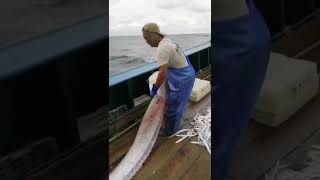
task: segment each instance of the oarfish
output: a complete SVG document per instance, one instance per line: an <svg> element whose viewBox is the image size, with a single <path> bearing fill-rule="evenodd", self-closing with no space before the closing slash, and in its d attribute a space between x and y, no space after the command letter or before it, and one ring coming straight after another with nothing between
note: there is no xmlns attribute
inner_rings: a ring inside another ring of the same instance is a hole
<svg viewBox="0 0 320 180"><path fill-rule="evenodd" d="M131 179L141 167L143 163L146 159L150 153L158 135L159 131L163 118L165 109L166 93L166 89L164 83L159 89L156 96L152 99L146 111L142 120L135 139L131 147L128 152L125 156L121 161L109 175L109 180L124 180ZM153 82L149 82L150 84Z"/></svg>

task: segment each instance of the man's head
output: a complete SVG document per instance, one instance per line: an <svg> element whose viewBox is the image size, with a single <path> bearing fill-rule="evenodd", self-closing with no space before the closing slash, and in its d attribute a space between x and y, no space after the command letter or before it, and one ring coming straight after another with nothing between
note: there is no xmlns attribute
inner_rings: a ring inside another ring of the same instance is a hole
<svg viewBox="0 0 320 180"><path fill-rule="evenodd" d="M159 43L162 39L164 36L164 34L160 32L159 26L155 23L148 23L144 25L142 29L143 33L143 36L147 43L152 47L157 47Z"/></svg>

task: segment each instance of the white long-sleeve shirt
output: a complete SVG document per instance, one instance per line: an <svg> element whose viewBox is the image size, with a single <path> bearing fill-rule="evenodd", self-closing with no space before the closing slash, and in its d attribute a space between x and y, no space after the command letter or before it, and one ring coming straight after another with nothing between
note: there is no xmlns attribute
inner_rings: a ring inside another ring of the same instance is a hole
<svg viewBox="0 0 320 180"><path fill-rule="evenodd" d="M231 19L239 17L245 15L249 13L248 8L246 4L246 0L214 0L212 1L213 7L212 11L213 19L211 20L216 21L218 21Z"/></svg>

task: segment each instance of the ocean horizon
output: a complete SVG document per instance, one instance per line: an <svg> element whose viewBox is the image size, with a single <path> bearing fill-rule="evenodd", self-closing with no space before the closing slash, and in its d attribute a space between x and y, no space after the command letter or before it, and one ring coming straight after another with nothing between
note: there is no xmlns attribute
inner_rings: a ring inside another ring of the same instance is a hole
<svg viewBox="0 0 320 180"><path fill-rule="evenodd" d="M155 57L156 49L149 46L145 41L142 36L135 35L129 36L109 36L109 75L110 77L150 62L155 61ZM181 48L185 51L201 44L208 42L211 38L211 34L207 33L201 33L197 34L168 34L166 37L173 40L178 43Z"/></svg>

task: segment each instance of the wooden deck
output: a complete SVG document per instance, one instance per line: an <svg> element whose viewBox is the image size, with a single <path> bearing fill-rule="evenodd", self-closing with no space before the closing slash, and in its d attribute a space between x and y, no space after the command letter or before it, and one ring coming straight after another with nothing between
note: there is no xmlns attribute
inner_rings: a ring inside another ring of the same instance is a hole
<svg viewBox="0 0 320 180"><path fill-rule="evenodd" d="M234 162L232 172L230 179L235 180L263 180L266 172L275 165L277 161L283 160L287 162L294 159L288 157L297 157L299 147L310 139L320 139L315 135L320 133L320 96L318 95L308 103L288 120L279 126L274 128L262 125L252 120L252 121L247 130L246 136L237 153ZM309 60L315 62L319 65L320 61L320 52L319 54L320 44L317 43L320 39L320 22L319 18L315 18L306 24L301 28L293 30L284 37L273 43L273 51L279 52L288 56L293 57L298 55L298 58Z"/></svg>
<svg viewBox="0 0 320 180"><path fill-rule="evenodd" d="M203 145L201 146L189 143L192 139L185 140L176 144L175 141L179 138L173 137L174 138L158 137L151 153L143 165L143 166L133 178L138 180L143 179L194 179L199 176L202 180L211 179L211 157ZM136 125L109 144L109 173L119 163L129 149L136 135L139 126ZM187 111L185 114L186 119L182 120L182 128L188 128L190 119L198 112L202 113L206 111L209 106L211 106L211 96L209 94L197 103L189 102L187 106ZM208 79L209 78L202 74L200 78Z"/></svg>
<svg viewBox="0 0 320 180"><path fill-rule="evenodd" d="M319 146L320 144L320 129L318 129L314 132L293 150L289 153L283 158L279 160L279 165L287 165L289 170L290 169L294 170L298 172L302 172L304 168L311 167L317 172L320 172L320 169L315 169L318 167L308 165L307 162L311 160L310 159L307 154L312 150L312 146L316 145ZM273 172L274 168L273 168L268 172L269 174L272 169ZM315 180L320 177L318 175L316 179L314 177ZM276 172L278 173L281 171L279 170ZM264 178L259 179L264 180Z"/></svg>

